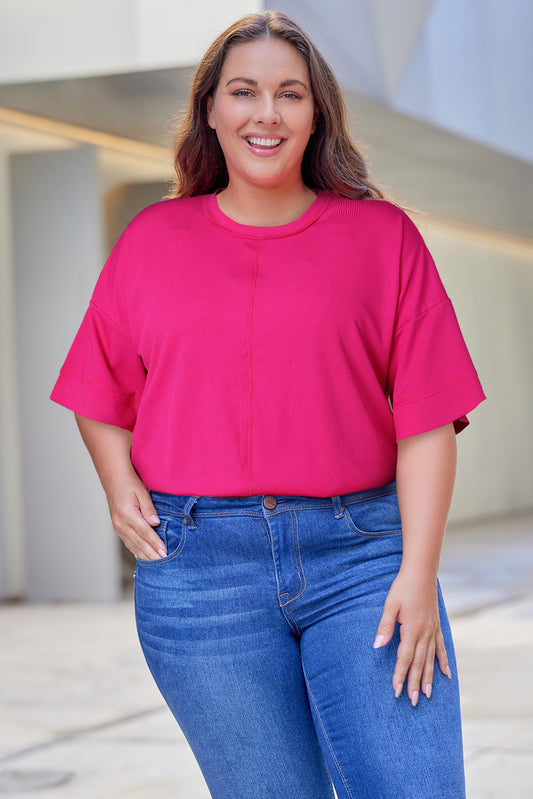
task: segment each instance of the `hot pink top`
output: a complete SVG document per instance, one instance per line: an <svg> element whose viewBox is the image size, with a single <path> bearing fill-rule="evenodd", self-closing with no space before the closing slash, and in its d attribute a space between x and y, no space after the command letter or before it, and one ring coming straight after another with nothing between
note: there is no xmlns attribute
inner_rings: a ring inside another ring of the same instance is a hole
<svg viewBox="0 0 533 799"><path fill-rule="evenodd" d="M278 227L250 227L233 221L219 209L215 194L162 201L145 208L130 223L111 252L50 398L84 416L134 431L131 459L144 484L150 489L174 494L239 496L269 493L316 496L332 496L383 485L395 478L397 440L455 421L456 432L469 423L464 415L485 398L451 305L423 239L409 217L393 203L376 200L351 200L317 190L317 198L300 218Z"/></svg>

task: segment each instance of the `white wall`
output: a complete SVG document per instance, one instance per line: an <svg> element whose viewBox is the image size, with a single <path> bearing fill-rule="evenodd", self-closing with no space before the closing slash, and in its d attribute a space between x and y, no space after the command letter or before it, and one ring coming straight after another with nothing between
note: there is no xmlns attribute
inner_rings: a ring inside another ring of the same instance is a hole
<svg viewBox="0 0 533 799"><path fill-rule="evenodd" d="M391 105L405 112L427 120L438 126L533 162L533 138L531 134L533 111L533 3L528 0L434 0L422 34L414 48Z"/></svg>
<svg viewBox="0 0 533 799"><path fill-rule="evenodd" d="M197 3L186 0L59 0L0 0L0 83L12 83L59 78L77 77L188 65L195 63L218 33L244 14L261 10L263 4L255 0L203 0Z"/></svg>
<svg viewBox="0 0 533 799"><path fill-rule="evenodd" d="M429 220L419 226L434 257L455 309L487 398L469 417L471 424L458 437L459 464L452 519L464 519L519 511L533 507L533 415L531 411L533 396L533 244L485 231Z"/></svg>

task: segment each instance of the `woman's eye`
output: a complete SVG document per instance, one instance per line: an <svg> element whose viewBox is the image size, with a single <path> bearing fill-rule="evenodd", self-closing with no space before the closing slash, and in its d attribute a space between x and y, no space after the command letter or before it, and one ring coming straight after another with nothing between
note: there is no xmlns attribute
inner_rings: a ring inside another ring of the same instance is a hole
<svg viewBox="0 0 533 799"><path fill-rule="evenodd" d="M245 88L241 88L234 91L232 96L242 97L246 97L253 96L253 92L249 89ZM301 99L300 95L295 92L289 91L291 92L285 92L280 96L285 99Z"/></svg>

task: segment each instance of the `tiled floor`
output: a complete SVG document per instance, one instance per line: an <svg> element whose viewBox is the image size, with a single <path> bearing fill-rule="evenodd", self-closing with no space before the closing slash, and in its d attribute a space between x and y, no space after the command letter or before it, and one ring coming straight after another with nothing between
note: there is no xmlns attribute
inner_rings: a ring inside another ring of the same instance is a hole
<svg viewBox="0 0 533 799"><path fill-rule="evenodd" d="M0 669L0 796L57 799L208 799L209 795L195 761L151 679L138 646L131 601L110 605L0 605ZM533 514L449 530L446 540L440 578L452 620L462 689L468 799L531 799L533 795L533 693L530 684L533 667Z"/></svg>

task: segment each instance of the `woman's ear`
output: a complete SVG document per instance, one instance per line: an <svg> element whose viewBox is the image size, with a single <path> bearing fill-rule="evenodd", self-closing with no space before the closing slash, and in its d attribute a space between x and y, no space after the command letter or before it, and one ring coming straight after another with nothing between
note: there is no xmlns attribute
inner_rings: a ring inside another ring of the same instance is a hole
<svg viewBox="0 0 533 799"><path fill-rule="evenodd" d="M208 125L214 130L216 129L216 125L215 118L213 110L213 96L209 95L207 98L207 103L206 108Z"/></svg>

